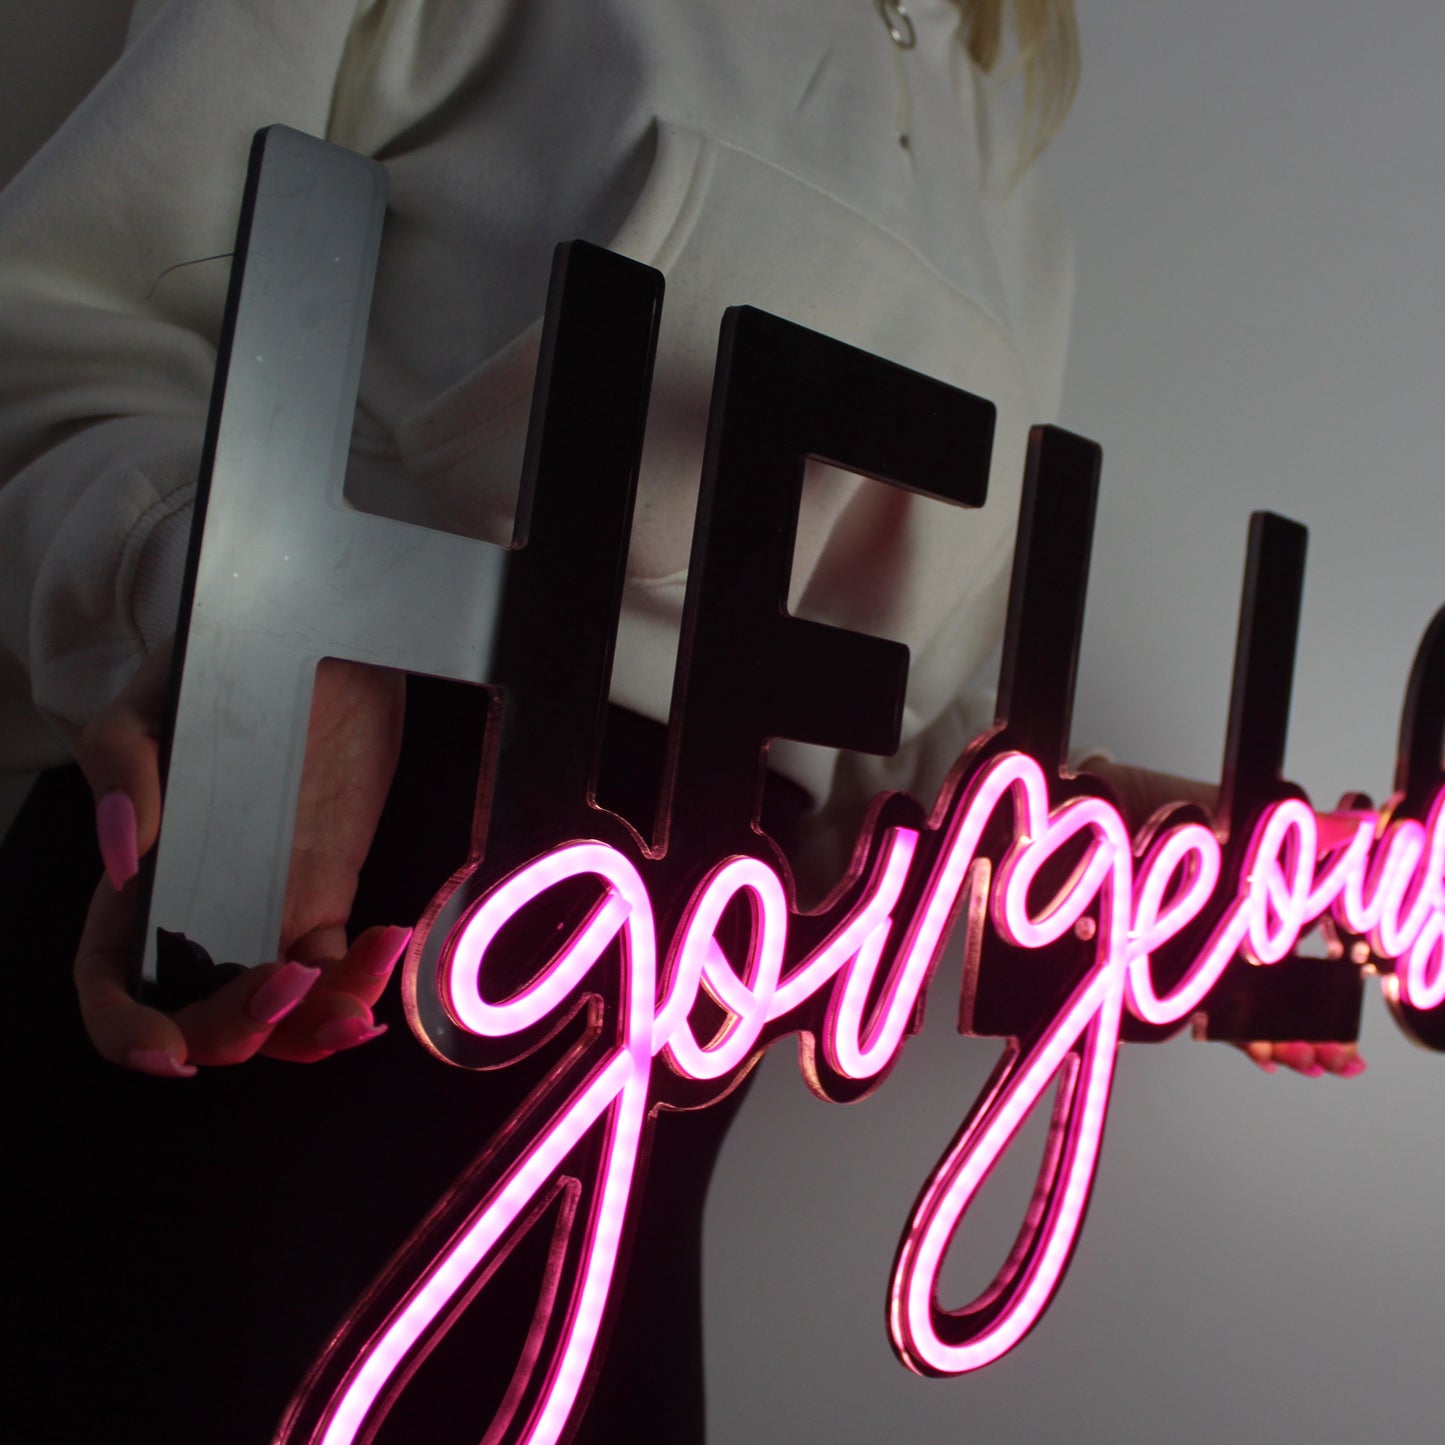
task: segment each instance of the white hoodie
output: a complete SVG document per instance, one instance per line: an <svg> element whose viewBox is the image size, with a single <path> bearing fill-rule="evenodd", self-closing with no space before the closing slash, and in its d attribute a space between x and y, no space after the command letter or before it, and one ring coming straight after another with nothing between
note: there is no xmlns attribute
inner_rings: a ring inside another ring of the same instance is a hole
<svg viewBox="0 0 1445 1445"><path fill-rule="evenodd" d="M123 58L0 198L0 648L6 652L0 761L14 769L60 762L65 749L40 718L82 724L118 690L143 652L172 631L227 273L230 252L250 138L258 127L283 122L383 160L392 194L353 441L348 495L365 508L497 540L508 535L552 246L582 236L662 269L667 291L613 688L614 701L661 720L666 714L718 324L726 305L753 304L987 397L999 407L988 507L965 512L838 473L809 480L792 588L796 611L905 641L913 654L902 751L895 761L847 759L849 795L884 785L930 789L961 745L990 718L987 700L964 686L998 643L1027 428L1056 410L1071 288L1067 243L1033 171L1009 189L1012 139L993 139L951 0L912 0L917 48L897 49L871 0L175 0L140 5ZM833 755L777 743L769 760L822 799L834 785Z"/></svg>

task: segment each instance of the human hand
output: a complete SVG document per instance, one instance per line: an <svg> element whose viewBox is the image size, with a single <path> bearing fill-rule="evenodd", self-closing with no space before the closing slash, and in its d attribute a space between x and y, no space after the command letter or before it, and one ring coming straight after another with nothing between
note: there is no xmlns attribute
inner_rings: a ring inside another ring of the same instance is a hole
<svg viewBox="0 0 1445 1445"><path fill-rule="evenodd" d="M1306 1077L1320 1077L1326 1073L1347 1079L1364 1072L1368 1067L1354 1043L1311 1043L1300 1041L1277 1043L1256 1041L1240 1047L1266 1073L1275 1073L1280 1062Z"/></svg>
<svg viewBox="0 0 1445 1445"><path fill-rule="evenodd" d="M160 1076L185 1077L199 1065L236 1064L258 1053L298 1061L316 1060L379 1036L371 1011L410 935L406 928L373 928L347 947L345 927L363 863L395 768L404 704L404 679L400 674L331 659L318 665L284 911L280 958L229 980L209 996L170 1015L134 1001L126 987L139 898L134 880L140 859L156 844L161 814L158 741L171 656L169 641L145 659L128 685L80 736L75 751L97 800L97 829L107 873L93 895L74 968L83 1022L98 1052L116 1064Z"/></svg>
<svg viewBox="0 0 1445 1445"><path fill-rule="evenodd" d="M1078 769L1106 781L1117 796L1124 819L1131 831L1137 832L1158 808L1180 802L1193 802L1212 813L1218 802L1217 786L1128 766L1098 756L1087 759ZM1254 1041L1237 1046L1265 1072L1275 1074L1280 1064L1312 1079L1328 1073L1346 1079L1364 1072L1367 1067L1355 1044Z"/></svg>

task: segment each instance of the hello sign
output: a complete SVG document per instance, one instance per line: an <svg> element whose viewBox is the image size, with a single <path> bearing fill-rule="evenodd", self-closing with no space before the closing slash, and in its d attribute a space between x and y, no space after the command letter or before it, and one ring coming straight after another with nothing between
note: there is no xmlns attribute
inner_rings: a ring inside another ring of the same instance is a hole
<svg viewBox="0 0 1445 1445"><path fill-rule="evenodd" d="M1354 1039L1366 973L1378 974L1395 1018L1422 1045L1445 1049L1445 610L1428 628L1406 693L1395 792L1382 809L1357 795L1322 815L1281 774L1304 560L1304 529L1265 513L1252 524L1219 809L1164 808L1132 835L1104 784L1064 772L1099 468L1097 447L1052 427L1033 433L1022 503L995 728L970 745L931 804L892 794L871 805L846 874L817 910L798 909L787 864L757 823L767 743L773 736L881 753L896 747L909 659L899 645L788 616L785 603L806 457L956 504L982 506L993 423L989 404L760 312L733 309L723 323L656 831L649 840L592 799L663 282L650 269L580 243L560 249L548 306L520 502L487 675L495 687L471 856L443 886L413 939L403 983L417 1037L439 1057L467 1069L503 1068L581 1019L578 1038L363 1298L304 1382L276 1438L339 1445L371 1438L415 1370L462 1310L486 1311L491 1270L561 1200L531 1332L487 1442L563 1441L584 1412L641 1197L649 1132L659 1108L699 1108L729 1092L770 1044L795 1033L806 1083L825 1100L854 1101L878 1086L917 1024L938 956L956 928L966 940L962 1030L1009 1040L995 1072L905 1220L888 1299L889 1334L904 1364L925 1375L963 1374L999 1358L1037 1323L1064 1275L1094 1179L1119 1042L1161 1040L1185 1026L1213 1039ZM1035 1104L1055 1084L1052 1124L1031 1202L1014 1247L987 1291L961 1307L939 1300L938 1272L969 1204ZM242 228L260 226L273 144L317 167L316 143L268 132ZM247 346L247 260L232 285L230 364ZM205 610L211 522L192 567L196 609ZM1329 957L1299 956L1302 935L1324 929ZM227 396L213 425L212 452L224 450ZM447 540L463 569L481 545ZM182 678L176 726L184 734L187 687Z"/></svg>

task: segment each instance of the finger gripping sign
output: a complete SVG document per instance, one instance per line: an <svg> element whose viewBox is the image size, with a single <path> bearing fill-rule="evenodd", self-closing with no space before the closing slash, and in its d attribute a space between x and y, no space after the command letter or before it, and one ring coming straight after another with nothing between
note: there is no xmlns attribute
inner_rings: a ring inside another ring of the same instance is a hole
<svg viewBox="0 0 1445 1445"><path fill-rule="evenodd" d="M888 1333L902 1362L920 1375L958 1375L989 1365L1023 1340L1059 1288L1082 1225L1098 1163L1120 1043L1163 1039L1185 1027L1217 1039L1354 1039L1366 975L1378 975L1395 1018L1423 1046L1445 1049L1445 609L1427 628L1406 693L1394 793L1380 808L1359 794L1322 813L1281 776L1304 557L1304 529L1264 512L1252 524L1218 806L1166 806L1132 833L1104 782L1065 769L1100 458L1096 446L1052 427L1030 436L994 727L970 744L929 804L898 793L873 800L844 873L819 907L800 909L787 863L757 822L768 741L775 737L881 753L897 747L909 658L900 645L789 616L786 601L805 459L818 458L942 505L983 506L994 416L989 403L763 313L737 307L723 320L656 827L649 837L594 802L594 784L662 287L655 271L580 242L558 250L545 322L513 549L505 554L494 630L479 643L495 691L471 853L441 887L412 940L402 986L415 1034L437 1058L473 1071L503 1068L561 1035L569 1040L546 1075L345 1319L299 1389L276 1440L341 1445L372 1439L430 1351L463 1312L488 1311L493 1271L524 1234L552 1229L526 1342L484 1440L545 1445L568 1438L585 1411L636 1223L657 1111L704 1107L733 1088L771 1044L796 1035L805 1083L823 1099L848 1103L879 1086L917 1025L941 951L960 934L966 959L962 1030L1007 1041L995 1071L904 1219L887 1298ZM988 1288L962 1305L942 1299L938 1277L972 1201L1038 1101L1056 1089L1048 1140L1019 1236ZM330 148L276 129L259 141L243 234L300 192L284 182L287 157L324 168ZM228 327L245 329L247 264L237 268ZM196 609L207 603L204 536L192 570ZM1313 929L1326 933L1328 957L1302 956L1298 944ZM333 403L346 420L355 381ZM219 433L231 402L218 387Z"/></svg>

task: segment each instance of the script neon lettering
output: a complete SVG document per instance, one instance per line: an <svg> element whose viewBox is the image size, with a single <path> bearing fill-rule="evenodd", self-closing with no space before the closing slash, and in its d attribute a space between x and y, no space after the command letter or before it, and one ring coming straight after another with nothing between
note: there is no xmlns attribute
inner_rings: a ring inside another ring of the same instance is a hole
<svg viewBox="0 0 1445 1445"><path fill-rule="evenodd" d="M1007 1052L984 1101L936 1168L910 1220L896 1262L890 1296L890 1328L904 1362L922 1374L956 1374L982 1367L1012 1348L1032 1326L1056 1288L1080 1225L1095 1167L1113 1072L1129 921L1132 872L1128 832L1116 811L1099 799L1075 799L1048 816L1046 778L1033 760L1014 755L988 774L974 806L992 802L993 784L1010 783L1023 795L1015 842L1001 868L993 893L994 924L1009 941L1022 948L1044 948L1070 931L1092 903L1100 902L1101 920L1095 934L1098 963L1032 1049ZM937 1276L968 1206L1034 1104L1055 1076L1060 1076L1061 1105L1024 1229L1008 1260L986 1292L964 1309L944 1310L937 1303ZM1040 868L1072 837L1087 830L1091 835L1085 854L1068 883L1039 916L1029 913L1028 891ZM1082 1064L1070 1054L1081 1041L1085 1044Z"/></svg>
<svg viewBox="0 0 1445 1445"><path fill-rule="evenodd" d="M667 1061L683 1076L699 1080L720 1078L739 1067L755 1049L777 986L783 960L787 926L787 901L781 881L771 867L751 857L735 857L713 871L688 913L673 969L679 999L694 1000L700 985L727 1011L727 1019L707 1046L696 1041L685 1013L666 1035ZM733 896L746 890L752 910L751 946L744 970L745 981L732 971L714 935L724 909Z"/></svg>
<svg viewBox="0 0 1445 1445"><path fill-rule="evenodd" d="M379 1396L406 1356L527 1208L555 1181L568 1154L591 1128L607 1129L600 1185L592 1212L578 1303L566 1329L529 1440L554 1442L563 1431L592 1355L611 1282L635 1171L651 1066L656 945L650 900L635 868L613 848L582 842L552 852L512 874L474 910L451 951L445 981L448 1003L458 1018L479 1032L502 1036L554 1012L615 938L625 949L625 1038L548 1126L499 1188L480 1202L469 1221L423 1277L354 1366L329 1413L321 1439L328 1445L348 1445L360 1435ZM531 986L499 1006L486 1003L479 988L487 946L517 910L558 883L590 873L606 884L603 899L579 932Z"/></svg>
<svg viewBox="0 0 1445 1445"><path fill-rule="evenodd" d="M508 1233L564 1176L564 1161L592 1129L605 1131L600 1170L587 1219L580 1283L537 1404L516 1440L551 1445L565 1430L597 1342L631 1195L656 1058L675 1075L700 1082L735 1077L812 1001L831 988L818 1040L801 1022L805 1061L814 1045L845 1080L872 1080L898 1055L976 866L991 866L982 843L1002 809L1014 831L989 884L988 918L1005 941L1024 950L1046 950L1069 934L1093 940L1092 960L1055 1016L1005 1051L989 1085L923 1189L900 1244L889 1295L890 1332L903 1361L922 1374L957 1374L983 1367L1011 1349L1034 1326L1059 1284L1081 1225L1096 1169L1124 1009L1150 1024L1174 1023L1195 1011L1236 955L1265 967L1289 955L1303 931L1330 913L1400 967L1385 986L1419 1010L1445 1005L1445 793L1425 824L1397 819L1379 837L1376 813L1321 815L1293 797L1273 804L1259 817L1231 896L1210 936L1164 994L1155 987L1152 963L1219 895L1222 848L1211 829L1190 821L1165 830L1138 860L1122 817L1106 800L1080 796L1051 809L1046 774L1031 757L1009 752L987 762L945 811L937 831L892 827L883 836L869 886L817 946L790 962L790 909L784 883L766 861L738 854L708 871L683 911L661 970L653 907L639 869L611 845L582 840L545 853L501 880L472 905L446 945L438 982L448 1011L464 1030L499 1039L563 1016L589 991L600 960L618 946L623 960L616 1040L407 1293L346 1375L324 1419L323 1445L350 1445L362 1435L394 1372ZM938 1304L938 1276L972 1199L1052 1082L1059 1083L1049 1143L1020 1238L989 1288L961 1309ZM521 908L544 906L549 889L579 877L594 881L600 897L531 981L496 1001L485 988L492 949ZM725 910L741 896L750 921L742 960L729 959L716 936ZM1069 877L1041 907L1030 903L1046 864L1068 846L1077 858ZM698 1039L691 1015L704 994L724 1014L707 1039ZM919 856L931 859L910 917L896 916Z"/></svg>

